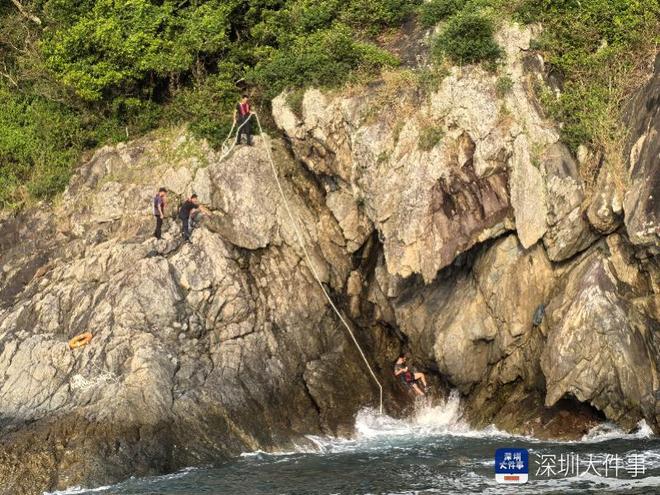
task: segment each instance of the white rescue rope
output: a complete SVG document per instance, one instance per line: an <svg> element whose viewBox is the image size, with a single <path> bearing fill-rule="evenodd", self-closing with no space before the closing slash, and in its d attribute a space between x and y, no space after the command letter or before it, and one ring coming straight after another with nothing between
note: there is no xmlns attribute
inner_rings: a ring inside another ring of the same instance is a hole
<svg viewBox="0 0 660 495"><path fill-rule="evenodd" d="M298 242L303 252L307 264L314 277L332 308L348 332L360 354L379 390L379 403L380 413L383 414L383 388L354 334L351 328L334 303L323 283L312 262L305 245L302 234L299 228L299 220L297 220L292 211L280 181L274 161L271 155L270 148L266 135L263 131L257 113L252 113L255 117L261 135L266 148L267 156L281 196L295 232Z"/></svg>
<svg viewBox="0 0 660 495"><path fill-rule="evenodd" d="M229 132L229 133L223 142L221 148L223 150L223 154L221 156L218 161L220 162L224 160L235 147L238 143L241 128L246 125L251 119L253 114L251 113L245 120L238 128L236 134L236 138L232 144L228 149L226 146L227 141L229 140L232 133L234 129L236 124L235 119L234 121Z"/></svg>

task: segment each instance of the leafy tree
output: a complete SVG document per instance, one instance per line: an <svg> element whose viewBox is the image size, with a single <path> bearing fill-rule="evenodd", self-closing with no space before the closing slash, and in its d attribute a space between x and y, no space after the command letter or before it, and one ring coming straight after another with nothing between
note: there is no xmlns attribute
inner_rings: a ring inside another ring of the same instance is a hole
<svg viewBox="0 0 660 495"><path fill-rule="evenodd" d="M6 207L19 203L28 197L46 198L62 189L68 181L73 160L77 157L85 142L85 134L80 121L75 114L62 105L37 97L23 95L1 83L0 88L0 135L0 207Z"/></svg>

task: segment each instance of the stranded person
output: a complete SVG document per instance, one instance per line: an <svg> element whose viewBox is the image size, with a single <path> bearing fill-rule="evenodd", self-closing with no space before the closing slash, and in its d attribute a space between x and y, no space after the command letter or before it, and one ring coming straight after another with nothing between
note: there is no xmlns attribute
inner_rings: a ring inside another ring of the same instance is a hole
<svg viewBox="0 0 660 495"><path fill-rule="evenodd" d="M167 193L167 188L161 187L156 195L153 200L153 213L156 220L156 227L154 232L154 236L157 239L161 239L162 231L162 227L165 214L164 213L166 205Z"/></svg>
<svg viewBox="0 0 660 495"><path fill-rule="evenodd" d="M406 364L407 357L403 354L400 354L394 366L394 375L399 377L405 385L412 388L418 396L424 396L425 392L420 388L419 383L420 381L426 391L427 385L425 376L422 372L418 372L413 368L409 368Z"/></svg>
<svg viewBox="0 0 660 495"><path fill-rule="evenodd" d="M184 240L190 242L190 238L196 215L201 212L202 213L210 214L209 210L199 203L198 197L196 194L192 194L190 198L184 202L179 211L179 217L182 223L182 233Z"/></svg>
<svg viewBox="0 0 660 495"><path fill-rule="evenodd" d="M245 134L247 145L251 146L252 144L251 113L251 108L249 103L248 96L244 94L240 102L236 106L234 114L234 123L239 126L237 136L237 144L241 144L241 136Z"/></svg>

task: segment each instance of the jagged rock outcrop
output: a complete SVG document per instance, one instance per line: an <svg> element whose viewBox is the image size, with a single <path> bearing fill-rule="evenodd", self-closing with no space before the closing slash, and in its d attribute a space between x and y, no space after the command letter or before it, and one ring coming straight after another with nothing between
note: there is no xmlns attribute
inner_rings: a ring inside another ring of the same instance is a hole
<svg viewBox="0 0 660 495"><path fill-rule="evenodd" d="M544 171L547 191L548 225L543 241L549 258L554 261L562 261L585 249L598 238L591 229L583 209L584 191L576 163L567 147L560 142L548 148L542 160L542 166Z"/></svg>
<svg viewBox="0 0 660 495"><path fill-rule="evenodd" d="M546 404L550 406L569 393L580 401L592 403L609 418L631 429L641 418L655 418L655 391L660 388L658 373L657 298L649 286L649 281L642 276L630 249L619 235L615 234L607 238L605 245L589 252L565 273L556 290L557 294L548 307L548 339L544 349L541 364L547 384Z"/></svg>
<svg viewBox="0 0 660 495"><path fill-rule="evenodd" d="M556 405L582 401L629 428L643 418L656 430L660 424L654 410L656 385L651 379L642 384L627 376L655 376L660 365L657 350L658 308L658 269L656 259L648 256L653 231L636 229L643 221L652 226L658 203L649 192L640 208L629 206L657 182L655 151L656 77L636 97L640 125L633 126L632 178L623 209L621 189L612 186L612 171L603 166L596 184L585 185L579 168L604 158L584 148L576 159L560 141L554 127L539 114L530 85L542 77L543 63L528 51L530 32L513 26L503 29L499 38L508 55L502 72L514 80L509 95L495 92L496 77L477 68L454 69L439 83L437 91L425 95L407 85L386 80L363 90L337 94L308 91L303 99L301 116L288 109L286 94L272 102L276 121L289 137L295 154L310 171L323 177L328 196L354 197L354 217L376 229L384 247L362 296L372 307L373 316L400 330L415 354L465 395L477 424L500 420L509 429L515 413L506 410L506 397L516 397L538 411L535 423ZM646 254L629 245L627 232L618 233L625 211L634 217L625 221L633 243L645 245ZM532 328L532 316L542 303L550 311L540 328ZM579 270L586 260L597 260L602 269L599 276ZM629 313L631 319L617 329L614 317ZM618 349L625 357L613 360L606 356ZM619 247L603 252L602 245ZM600 304L591 299L598 291ZM588 346L581 342L593 335Z"/></svg>
<svg viewBox="0 0 660 495"><path fill-rule="evenodd" d="M624 204L626 229L631 240L635 244L650 247L656 255L660 239L660 109L660 56L656 56L655 71L650 81L634 96L627 109L628 124L632 130L629 141L628 152L628 174L630 183L625 195Z"/></svg>
<svg viewBox="0 0 660 495"><path fill-rule="evenodd" d="M406 406L406 391L391 375L391 360L405 348L436 385L458 388L464 398L466 417L479 426L491 423L530 435L576 437L605 417L631 429L641 419L660 432L658 407L660 269L654 251L654 187L657 172L655 123L654 78L635 101L641 117L632 134L631 183L624 200L597 189L610 181L604 171L589 196L579 170L585 158L575 159L560 141L555 125L542 117L531 86L542 77L543 63L530 49L531 31L510 25L498 35L508 57L497 75L477 67L453 68L433 92L418 88L414 75L402 70L366 87L337 92L306 91L299 116L288 106L286 94L273 100L273 114L286 139L257 137L255 147L238 147L225 159L182 129L163 130L130 143L104 147L78 169L59 204L0 219L0 425L0 494L15 495L81 484L90 485L217 461L246 450L280 448L303 441L305 434L349 434L358 408L376 404L378 391L306 265L274 181L264 146L269 144L315 268L343 312L352 319L357 336L385 387L387 413L398 414ZM192 244L181 244L175 210L182 198L194 190L213 212L194 233ZM164 240L152 240L151 198L160 185L171 190ZM95 334L90 346L71 352L66 340L85 330ZM497 92L497 77L511 78L511 92ZM539 326L531 321L541 304L547 309Z"/></svg>
<svg viewBox="0 0 660 495"><path fill-rule="evenodd" d="M0 439L0 494L33 493L80 484L102 484L135 475L161 472L219 459L242 451L282 446L309 433L348 433L358 407L377 401L377 392L341 326L329 311L324 298L302 260L291 225L287 224L263 147L239 148L227 161L215 162L217 155L179 130L100 150L77 172L58 209L48 215L21 216L4 222L0 264L9 276L2 279L3 306L0 310L0 413L4 432ZM299 173L284 185L305 232L316 267L332 290L341 291L352 265L337 223L328 210L321 210L315 185ZM170 214L179 202L174 193L187 194L197 187L215 213L194 235L192 244L180 244L178 223L172 216L163 241L151 239L150 199L160 184L172 190ZM94 334L91 345L71 352L66 340L86 330ZM274 152L283 173L296 174L295 165L277 141ZM388 336L361 336L366 349ZM28 240L27 247L15 242L17 237Z"/></svg>
<svg viewBox="0 0 660 495"><path fill-rule="evenodd" d="M511 78L512 85L510 93L498 96L497 77L479 68L453 69L425 99L416 88L396 79L382 82L381 86L334 96L315 91L306 92L302 104L302 115L298 116L288 107L286 94L273 101L275 121L290 137L296 154L312 172L328 177L326 184L328 197L353 198L351 221L346 222L347 213L339 212L338 220L351 224L345 231L352 238L363 239L370 222L382 236L388 272L404 277L420 273L428 283L459 254L479 243L515 229L523 247L528 248L543 238L552 260L567 259L596 240L582 210L583 188L575 163L566 148L558 142L558 132L539 113L531 95L538 73L524 68L539 61L528 54L531 32L511 25L501 33L500 39L507 52L507 63L499 77Z"/></svg>

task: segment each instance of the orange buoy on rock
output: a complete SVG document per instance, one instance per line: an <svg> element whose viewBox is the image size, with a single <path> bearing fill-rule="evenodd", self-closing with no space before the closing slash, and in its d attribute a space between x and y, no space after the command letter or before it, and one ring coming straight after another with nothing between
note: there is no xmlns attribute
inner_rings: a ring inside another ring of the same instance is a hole
<svg viewBox="0 0 660 495"><path fill-rule="evenodd" d="M90 343L93 336L91 332L86 332L73 337L68 343L71 350L82 347Z"/></svg>

